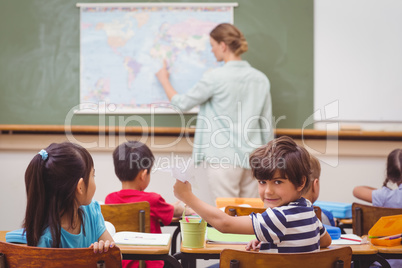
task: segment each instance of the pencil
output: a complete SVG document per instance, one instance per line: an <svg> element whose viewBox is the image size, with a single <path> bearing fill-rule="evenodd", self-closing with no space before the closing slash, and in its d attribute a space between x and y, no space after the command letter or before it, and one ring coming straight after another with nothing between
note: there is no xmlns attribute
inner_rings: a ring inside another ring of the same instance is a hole
<svg viewBox="0 0 402 268"><path fill-rule="evenodd" d="M342 237L340 238L343 239L357 242L363 242L360 240L350 238Z"/></svg>
<svg viewBox="0 0 402 268"><path fill-rule="evenodd" d="M382 240L390 240L397 239L401 237L401 234L396 235L388 236L380 238Z"/></svg>

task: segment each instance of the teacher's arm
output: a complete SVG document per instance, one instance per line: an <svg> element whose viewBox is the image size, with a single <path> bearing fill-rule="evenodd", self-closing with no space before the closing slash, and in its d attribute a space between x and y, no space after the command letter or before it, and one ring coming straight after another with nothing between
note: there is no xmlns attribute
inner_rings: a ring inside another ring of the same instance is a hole
<svg viewBox="0 0 402 268"><path fill-rule="evenodd" d="M156 76L164 89L166 94L169 99L169 102L177 93L177 92L173 87L170 82L169 77L169 73L167 69L167 67L166 60L164 60L163 66L156 74Z"/></svg>

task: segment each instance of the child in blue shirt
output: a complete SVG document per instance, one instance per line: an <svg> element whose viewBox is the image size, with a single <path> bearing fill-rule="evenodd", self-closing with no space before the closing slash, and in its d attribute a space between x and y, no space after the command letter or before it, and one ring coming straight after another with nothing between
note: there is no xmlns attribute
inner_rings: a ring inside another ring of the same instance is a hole
<svg viewBox="0 0 402 268"><path fill-rule="evenodd" d="M25 180L27 196L27 205L23 228L21 233L25 233L28 246L63 248L75 248L92 247L95 253L107 252L110 247L114 247L113 239L105 227L104 220L98 203L92 200L95 192L94 169L93 159L87 150L79 145L68 142L58 144L53 143L33 157L25 173Z"/></svg>
<svg viewBox="0 0 402 268"><path fill-rule="evenodd" d="M246 246L246 250L260 248L260 252L289 253L317 251L320 247L328 247L331 243L331 238L315 215L312 203L301 196L310 182L309 177L311 172L310 167L310 155L305 149L297 145L291 138L284 136L271 141L267 144L255 150L250 156L249 162L254 176L258 183L258 192L267 209L263 214L253 213L249 216L232 217L218 209L202 201L191 192L191 183L178 181L174 186L174 193L176 197L184 202L211 225L220 231L226 233L255 234L258 240L252 241Z"/></svg>

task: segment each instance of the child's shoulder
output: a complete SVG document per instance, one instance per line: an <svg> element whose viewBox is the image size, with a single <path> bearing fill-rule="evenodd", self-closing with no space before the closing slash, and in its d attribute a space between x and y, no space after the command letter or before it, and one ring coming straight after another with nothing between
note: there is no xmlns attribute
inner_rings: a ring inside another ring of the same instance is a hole
<svg viewBox="0 0 402 268"><path fill-rule="evenodd" d="M97 200L92 200L92 202L88 205L80 207L85 211L83 212L89 214L96 213L100 213L100 211L101 211L99 202L95 201Z"/></svg>
<svg viewBox="0 0 402 268"><path fill-rule="evenodd" d="M156 200L163 199L163 197L159 194L155 192L143 192L144 197L146 197L152 200Z"/></svg>

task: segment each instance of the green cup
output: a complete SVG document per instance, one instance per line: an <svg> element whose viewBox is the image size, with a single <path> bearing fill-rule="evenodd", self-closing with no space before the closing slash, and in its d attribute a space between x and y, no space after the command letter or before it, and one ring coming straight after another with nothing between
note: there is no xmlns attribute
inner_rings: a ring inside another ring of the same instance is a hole
<svg viewBox="0 0 402 268"><path fill-rule="evenodd" d="M207 224L203 219L200 223L200 219L196 219L188 218L189 222L188 222L184 219L180 220L181 233L182 237L182 246L188 248L204 248L206 227Z"/></svg>

